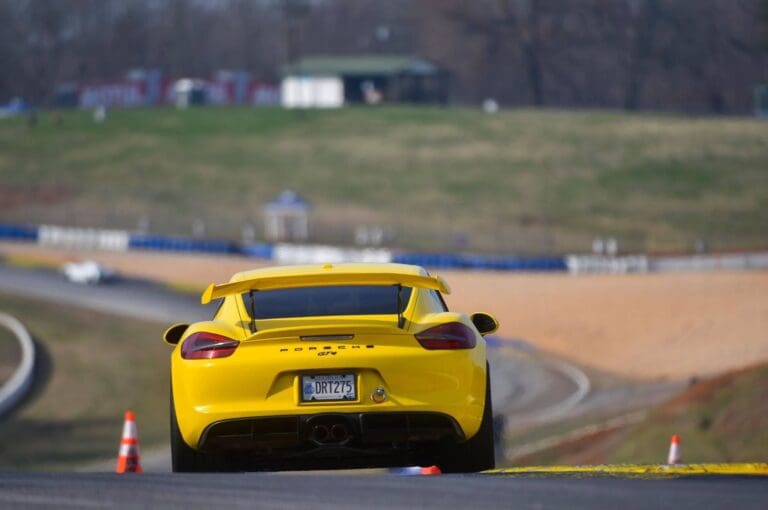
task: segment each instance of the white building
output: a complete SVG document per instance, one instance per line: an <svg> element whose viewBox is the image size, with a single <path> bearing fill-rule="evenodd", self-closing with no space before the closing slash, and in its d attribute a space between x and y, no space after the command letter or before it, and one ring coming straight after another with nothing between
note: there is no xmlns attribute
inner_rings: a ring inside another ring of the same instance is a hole
<svg viewBox="0 0 768 510"><path fill-rule="evenodd" d="M265 238L270 241L279 242L283 241L302 242L308 238L309 230L309 213L310 207L309 203L292 190L285 190L274 200L266 204L264 208L265 228Z"/></svg>

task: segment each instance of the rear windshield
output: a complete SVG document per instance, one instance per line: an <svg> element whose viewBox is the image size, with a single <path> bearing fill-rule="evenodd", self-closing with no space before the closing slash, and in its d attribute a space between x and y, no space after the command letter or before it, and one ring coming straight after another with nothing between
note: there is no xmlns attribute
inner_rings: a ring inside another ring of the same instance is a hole
<svg viewBox="0 0 768 510"><path fill-rule="evenodd" d="M256 319L288 318L297 317L341 315L362 315L397 314L398 286L364 285L334 286L308 287L254 291L252 304L250 292L241 295L250 316L252 309ZM412 293L411 287L402 287L401 294L402 304L401 314L406 307Z"/></svg>

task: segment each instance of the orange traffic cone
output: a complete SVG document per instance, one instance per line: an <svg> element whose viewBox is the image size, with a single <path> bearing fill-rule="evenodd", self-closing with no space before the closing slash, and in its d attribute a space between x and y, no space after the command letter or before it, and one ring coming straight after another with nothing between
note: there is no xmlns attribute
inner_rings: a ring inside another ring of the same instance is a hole
<svg viewBox="0 0 768 510"><path fill-rule="evenodd" d="M679 436L675 434L672 436L669 450L667 464L673 465L676 464L682 464L680 441Z"/></svg>
<svg viewBox="0 0 768 510"><path fill-rule="evenodd" d="M421 470L421 475L437 475L442 473L439 467L435 465L431 465L433 466L426 467L422 467Z"/></svg>
<svg viewBox="0 0 768 510"><path fill-rule="evenodd" d="M134 414L131 410L125 412L124 424L118 459L117 460L116 473L139 473L143 472L140 463L140 459L138 443L138 437Z"/></svg>

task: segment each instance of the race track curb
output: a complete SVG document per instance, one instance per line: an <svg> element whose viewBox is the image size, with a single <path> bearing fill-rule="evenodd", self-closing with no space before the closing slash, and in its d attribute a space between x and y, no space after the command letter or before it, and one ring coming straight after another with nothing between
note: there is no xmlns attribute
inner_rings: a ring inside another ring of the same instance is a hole
<svg viewBox="0 0 768 510"><path fill-rule="evenodd" d="M8 380L0 389L0 417L16 406L26 395L34 380L35 347L30 335L22 323L10 315L0 312L0 325L10 330L18 340L21 348L21 360L17 368Z"/></svg>
<svg viewBox="0 0 768 510"><path fill-rule="evenodd" d="M485 474L508 475L541 475L564 476L603 476L653 478L666 477L703 476L707 475L718 476L768 476L768 463L725 463L713 464L703 463L701 464L660 465L630 465L552 466L517 467L496 469L483 472Z"/></svg>

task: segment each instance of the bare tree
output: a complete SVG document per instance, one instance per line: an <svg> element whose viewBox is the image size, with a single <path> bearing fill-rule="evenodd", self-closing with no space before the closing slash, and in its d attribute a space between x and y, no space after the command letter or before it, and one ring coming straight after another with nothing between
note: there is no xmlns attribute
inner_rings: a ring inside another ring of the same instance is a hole
<svg viewBox="0 0 768 510"><path fill-rule="evenodd" d="M629 110L636 110L639 105L640 94L644 78L647 73L646 64L652 54L655 31L660 15L659 0L630 0L628 12L630 23L628 29L628 34L630 50L628 55L626 87L624 107Z"/></svg>
<svg viewBox="0 0 768 510"><path fill-rule="evenodd" d="M244 69L258 79L276 80L285 64L301 56L325 54L350 55L377 53L415 54L432 59L451 72L451 100L470 103L491 96L506 104L674 110L694 112L750 112L754 85L768 82L768 0L497 0L174 0L0 0L0 19L5 20L0 36L0 103L17 94L36 102L50 101L58 83L120 78L131 67L159 68L166 76L207 76L221 68Z"/></svg>

